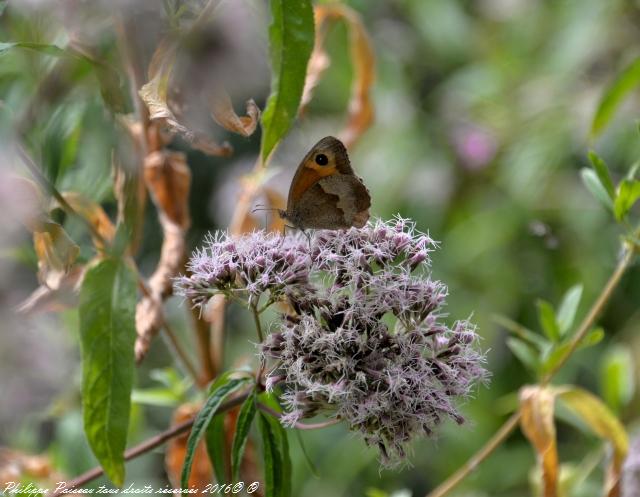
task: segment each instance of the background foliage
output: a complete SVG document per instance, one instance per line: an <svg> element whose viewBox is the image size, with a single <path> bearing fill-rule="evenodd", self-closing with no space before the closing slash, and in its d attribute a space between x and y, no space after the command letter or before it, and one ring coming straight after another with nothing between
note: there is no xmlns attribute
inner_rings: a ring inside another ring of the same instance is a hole
<svg viewBox="0 0 640 497"><path fill-rule="evenodd" d="M448 283L451 319L472 315L483 337L493 382L463 408L472 426L446 425L437 440L417 443L411 469L379 472L373 451L368 451L340 425L301 434L319 476L313 476L294 437L290 437L294 496L383 494L404 490L422 496L452 473L489 438L518 404L517 389L536 378L509 349L509 320L538 330L539 298L558 306L567 289L582 284L581 298L575 299L577 317L583 317L615 266L624 229L581 182L581 168L590 167L589 148L605 158L616 185L640 156L635 89L639 80L637 30L640 7L631 1L419 0L353 0L347 3L360 14L376 54L375 123L350 149L351 161L372 192L374 214L387 219L397 213L411 218L442 245L433 255L433 275ZM102 206L113 221L119 209L111 180L113 156L133 157L131 141L113 112L132 109L121 38L108 3L69 2L63 9L43 0L0 4L0 91L4 144L20 139L45 176L60 191L74 191ZM38 256L30 233L17 221L32 214L33 206L4 179L0 183L2 212L0 375L0 443L20 451L49 454L56 469L71 477L95 465L81 426L79 326L76 307L48 301L20 316L14 309L37 287ZM173 73L203 87L211 84L210 67L215 67L216 82L226 87L236 110L250 97L264 110L269 93L268 8L262 1L220 6L218 29L191 41L191 57L176 63ZM629 270L599 322L605 333L602 341L577 353L558 375L558 383L575 383L601 396L633 434L640 405L633 385L638 379L640 274L635 266ZM232 225L244 182L260 150L260 134L226 132L209 119L200 126L219 143L228 140L235 150L231 157L210 157L192 147L194 136L176 138L170 148L184 152L192 175L189 203L191 226L186 236L188 250L198 246L207 231ZM354 69L349 57L349 32L343 23L331 24L325 45L331 62L304 113L270 161L268 185L283 196L297 162L317 139L343 129ZM137 371L128 442L136 442L168 427L174 407L190 398L188 376L176 366L165 340L157 339ZM535 452L518 431L455 491L460 495L523 495L534 485ZM560 460L566 463L560 476L576 495L600 495L605 457L600 439L561 422L557 425ZM118 2L125 24L134 23L142 60L149 61L166 26L197 18L204 1L180 11L182 2L148 2L136 6ZM254 359L252 322L243 310L230 305L226 315L225 353L226 367ZM147 202L135 259L141 274L149 276L156 266L166 225L158 221L158 203ZM165 304L166 319L194 362L199 348L191 316L176 298ZM68 232L68 257L79 246L78 261L87 262L94 254L84 223L56 208L51 217ZM165 484L162 452L153 452L127 465L127 482ZM7 145L2 152L2 176L30 174L15 164ZM60 48L72 42L77 42L74 54ZM93 214L93 229L106 229ZM264 158L274 143L262 144ZM29 46L9 46L7 42L29 42ZM527 351L515 353L527 363ZM91 55L78 48L91 45Z"/></svg>

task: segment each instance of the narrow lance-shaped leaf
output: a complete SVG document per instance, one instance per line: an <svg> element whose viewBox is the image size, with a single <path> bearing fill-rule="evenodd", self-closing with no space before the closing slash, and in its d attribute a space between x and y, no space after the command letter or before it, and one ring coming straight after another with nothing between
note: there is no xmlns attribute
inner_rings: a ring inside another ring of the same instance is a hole
<svg viewBox="0 0 640 497"><path fill-rule="evenodd" d="M537 303L538 313L538 317L542 330L549 339L556 343L560 338L560 332L556 317L555 312L551 304L543 300L539 300Z"/></svg>
<svg viewBox="0 0 640 497"><path fill-rule="evenodd" d="M628 436L623 425L601 400L589 392L576 387L560 387L555 389L556 395L564 404L584 421L595 434L613 443L614 453L605 483L605 496L610 497L616 497L620 495L620 478L624 459L628 451Z"/></svg>
<svg viewBox="0 0 640 497"><path fill-rule="evenodd" d="M261 146L261 160L265 162L277 144L289 130L297 114L303 91L308 62L314 45L314 26L313 9L310 0L270 0L272 23L269 30L272 79L271 84L271 93L262 116L263 132Z"/></svg>
<svg viewBox="0 0 640 497"><path fill-rule="evenodd" d="M591 137L597 137L608 124L619 106L626 96L640 84L640 58L638 58L621 73L617 77L605 92L600 101L591 126Z"/></svg>
<svg viewBox="0 0 640 497"><path fill-rule="evenodd" d="M580 172L583 182L592 195L609 210L613 211L613 202L609 196L604 186L603 186L594 170L589 168L583 168Z"/></svg>
<svg viewBox="0 0 640 497"><path fill-rule="evenodd" d="M259 425L263 443L263 450L265 473L265 497L289 497L291 493L291 464L289 456L289 451L286 433L280 424L278 420L259 411Z"/></svg>
<svg viewBox="0 0 640 497"><path fill-rule="evenodd" d="M545 497L555 497L557 493L558 471L558 460L554 419L554 393L546 387L528 386L521 389L520 394L521 429L536 450L537 456L542 469L544 494Z"/></svg>
<svg viewBox="0 0 640 497"><path fill-rule="evenodd" d="M237 422L232 447L231 465L232 471L232 481L238 481L241 463L250 429L254 419L257 410L256 405L256 398L254 393L247 398L240 411Z"/></svg>
<svg viewBox="0 0 640 497"><path fill-rule="evenodd" d="M533 348L521 340L516 338L511 337L506 340L507 345L512 352L531 372L536 373L539 371L540 364L540 360L537 353L535 352Z"/></svg>
<svg viewBox="0 0 640 497"><path fill-rule="evenodd" d="M564 335L570 329L574 322L576 314L581 298L583 289L582 285L575 285L566 292L558 309L557 318L561 335Z"/></svg>
<svg viewBox="0 0 640 497"><path fill-rule="evenodd" d="M108 477L119 487L124 481L124 451L126 446L134 371L134 354L133 349L135 337L134 317L136 296L136 278L132 269L122 260L104 259L88 270L84 279L80 296L80 330L83 372L82 388L84 427L89 444Z"/></svg>
<svg viewBox="0 0 640 497"><path fill-rule="evenodd" d="M195 419L187 444L187 450L181 478L181 482L182 488L187 488L189 476L197 444L205 433L216 411L227 395L237 390L248 381L248 378L227 379L227 382L220 382L213 385L209 397Z"/></svg>
<svg viewBox="0 0 640 497"><path fill-rule="evenodd" d="M226 414L222 413L215 416L207 428L205 436L207 451L215 476L217 482L221 484L227 483L227 454L224 427Z"/></svg>
<svg viewBox="0 0 640 497"><path fill-rule="evenodd" d="M602 185L605 189L610 199L614 201L616 194L614 185L610 175L608 166L606 164L603 159L598 156L594 151L590 151L588 155L590 160L597 175Z"/></svg>

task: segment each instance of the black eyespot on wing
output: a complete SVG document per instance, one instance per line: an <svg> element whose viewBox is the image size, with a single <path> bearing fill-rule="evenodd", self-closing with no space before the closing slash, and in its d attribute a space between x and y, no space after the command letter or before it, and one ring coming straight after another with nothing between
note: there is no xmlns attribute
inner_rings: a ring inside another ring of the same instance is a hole
<svg viewBox="0 0 640 497"><path fill-rule="evenodd" d="M324 154L317 154L315 157L315 161L317 165L323 166L327 165L329 161L327 156Z"/></svg>

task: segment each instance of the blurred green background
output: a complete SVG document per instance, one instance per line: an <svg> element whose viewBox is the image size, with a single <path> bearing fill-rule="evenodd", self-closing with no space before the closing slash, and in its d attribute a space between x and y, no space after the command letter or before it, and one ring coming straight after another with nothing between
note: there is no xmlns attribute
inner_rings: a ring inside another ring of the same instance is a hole
<svg viewBox="0 0 640 497"><path fill-rule="evenodd" d="M536 298L558 303L566 289L581 282L585 288L578 315L583 316L616 264L621 230L581 183L579 170L588 165L587 152L592 147L607 160L618 180L640 156L640 137L636 124L640 102L631 94L598 141L588 142L590 123L603 90L640 54L640 3L628 0L353 0L347 3L361 14L376 51L375 124L350 151L352 163L372 192L372 214L386 219L400 213L442 243L433 256L433 274L449 286L447 311L451 320L471 316L478 325L493 380L462 408L469 421L466 426L444 425L437 439L417 442L410 466L398 472L380 471L374 454L341 426L301 434L320 476L312 476L293 436L294 496L365 496L372 488L421 497L446 478L485 442L515 408L517 388L534 380L504 344L509 333L495 322L499 314L537 330ZM36 453L48 451L62 471L72 476L95 465L82 435L76 311L19 316L14 309L36 286L36 261L29 233L14 220L12 192L3 190L0 272L0 444ZM59 189L79 191L104 203L108 213L116 212L111 183L111 150L124 139L103 101L88 63L64 59L67 66L45 89L42 85L58 58L28 50L16 49L0 53L0 95L4 144L15 138L16 122L25 123L26 146ZM119 58L108 2L26 0L1 4L0 41L27 41L63 44L74 36L88 36L103 58L117 66ZM343 124L352 74L344 25L331 28L327 45L332 62L306 114L281 145L271 165L279 171L270 184L285 194L294 169L308 148L324 135L337 133ZM249 139L225 135L211 123L211 132L235 145L232 158L211 158L193 150L187 153L192 175L190 247L199 246L206 231L227 227L237 197L240 177L251 169L259 147L259 131ZM633 267L600 320L607 334L601 344L577 353L555 381L579 384L601 395L606 387L605 358L626 353L640 361L640 271ZM268 19L263 1L223 1L222 12L233 21L219 34L238 55L232 65L221 69L227 82L238 82L231 93L236 110L251 96L262 109L269 90L266 39ZM530 493L529 477L535 462L534 452L518 431L451 494L462 496L518 496ZM558 431L561 461L573 463L567 474L587 477L572 495L600 495L603 465L600 441L561 422ZM159 38L164 23L161 2L118 3L117 7L136 20L147 60ZM225 357L229 365L255 353L249 319L242 309L229 307ZM135 405L131 443L166 428L172 408ZM151 273L159 254L161 234L153 207L149 203L138 264L144 274ZM128 481L165 484L161 450L128 464ZM149 371L173 365L165 344L158 338L138 374L138 387L158 386ZM168 303L170 319L186 343L194 346L187 307L175 298ZM637 394L618 407L621 419L633 434L640 406ZM67 219L64 226L76 241L87 236L79 224ZM22 174L0 150L4 174ZM585 469L592 458L601 461L592 472ZM188 151L187 145L177 139L173 147ZM638 380L638 368L629 373Z"/></svg>

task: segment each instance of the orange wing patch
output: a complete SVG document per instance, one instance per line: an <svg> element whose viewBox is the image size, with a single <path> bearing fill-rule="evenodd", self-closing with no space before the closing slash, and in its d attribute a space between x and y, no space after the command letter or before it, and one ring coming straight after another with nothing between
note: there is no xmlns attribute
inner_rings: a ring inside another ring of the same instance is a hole
<svg viewBox="0 0 640 497"><path fill-rule="evenodd" d="M324 166L318 166L312 157L304 162L295 177L289 195L289 202L294 202L300 199L305 192L318 181L323 178L332 175L339 174L335 162Z"/></svg>

